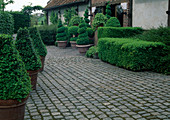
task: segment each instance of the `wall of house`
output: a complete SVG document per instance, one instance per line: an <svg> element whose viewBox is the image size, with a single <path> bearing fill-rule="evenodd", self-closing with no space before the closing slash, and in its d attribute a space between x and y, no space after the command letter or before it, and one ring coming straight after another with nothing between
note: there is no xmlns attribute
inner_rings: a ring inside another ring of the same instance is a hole
<svg viewBox="0 0 170 120"><path fill-rule="evenodd" d="M134 27L141 27L145 29L156 28L160 26L167 26L168 16L166 13L166 12L168 9L168 0L133 0L133 13L132 22L133 20L132 25Z"/></svg>

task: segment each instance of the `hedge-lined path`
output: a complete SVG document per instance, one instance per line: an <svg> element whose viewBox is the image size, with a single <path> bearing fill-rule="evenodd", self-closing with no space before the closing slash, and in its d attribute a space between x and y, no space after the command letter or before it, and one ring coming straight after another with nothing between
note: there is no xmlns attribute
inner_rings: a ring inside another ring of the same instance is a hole
<svg viewBox="0 0 170 120"><path fill-rule="evenodd" d="M64 49L60 49L54 46L48 46L48 54L46 60L45 70L41 73L39 73L37 89L36 91L32 91L26 107L25 119L38 120L96 120L124 120L122 119L131 120L146 120L157 119L166 120L170 119L170 76L162 75L157 73L147 72L134 72L119 68L103 62L98 59L92 59L84 57L79 55L78 51L70 48Z"/></svg>

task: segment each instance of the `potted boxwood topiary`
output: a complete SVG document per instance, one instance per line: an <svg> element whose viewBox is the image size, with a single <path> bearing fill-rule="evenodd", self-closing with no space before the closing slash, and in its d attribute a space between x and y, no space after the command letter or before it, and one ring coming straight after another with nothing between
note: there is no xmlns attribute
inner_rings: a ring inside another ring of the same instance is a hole
<svg viewBox="0 0 170 120"><path fill-rule="evenodd" d="M92 28L87 28L88 35L89 39L89 43L92 47L94 44L94 32Z"/></svg>
<svg viewBox="0 0 170 120"><path fill-rule="evenodd" d="M47 55L47 51L46 47L43 42L41 38L40 34L36 27L31 27L33 28L29 28L30 37L32 38L34 47L36 49L37 53L40 57L42 66L40 69L40 72L44 70L44 68L45 56Z"/></svg>
<svg viewBox="0 0 170 120"><path fill-rule="evenodd" d="M107 20L107 17L102 13L97 13L95 16L95 17L92 23L93 27L94 31L95 30L99 27L103 27L105 24Z"/></svg>
<svg viewBox="0 0 170 120"><path fill-rule="evenodd" d="M107 19L106 26L107 27L121 27L119 20L115 17L111 17L108 21Z"/></svg>
<svg viewBox="0 0 170 120"><path fill-rule="evenodd" d="M12 41L13 41L12 37L8 35L2 34L0 34L0 120L24 120L25 109L25 105L30 93L31 89L31 84L30 79L26 70L23 62L21 59L21 57L15 47Z"/></svg>
<svg viewBox="0 0 170 120"><path fill-rule="evenodd" d="M81 17L77 16L73 16L70 21L69 27L70 26L78 26L79 25L81 21Z"/></svg>
<svg viewBox="0 0 170 120"><path fill-rule="evenodd" d="M56 38L57 41L56 41L58 45L59 48L66 48L67 44L67 39L66 28L62 25L62 21L60 19L59 21L58 28Z"/></svg>
<svg viewBox="0 0 170 120"><path fill-rule="evenodd" d="M83 54L86 53L86 52L89 48L90 47L89 43L89 39L87 29L86 23L83 21L79 26L78 32L79 34L77 41L77 43L76 47L78 48L79 52Z"/></svg>
<svg viewBox="0 0 170 120"><path fill-rule="evenodd" d="M71 46L72 48L76 48L76 41L78 37L78 26L71 26L70 28L69 26L68 32L70 36L72 36L70 40Z"/></svg>
<svg viewBox="0 0 170 120"><path fill-rule="evenodd" d="M15 42L16 47L20 54L22 59L25 64L26 69L29 74L30 78L31 76L31 80L32 88L35 89L36 89L37 78L39 69L42 67L41 64L40 57L38 56L36 51L34 47L33 46L33 42L31 38L30 37L28 29L24 28L25 29L20 28L18 31L17 35L16 44Z"/></svg>

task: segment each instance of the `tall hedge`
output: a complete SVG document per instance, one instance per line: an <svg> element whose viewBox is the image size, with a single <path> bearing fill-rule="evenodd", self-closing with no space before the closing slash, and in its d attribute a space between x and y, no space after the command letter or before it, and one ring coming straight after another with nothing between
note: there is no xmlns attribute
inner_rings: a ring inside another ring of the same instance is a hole
<svg viewBox="0 0 170 120"><path fill-rule="evenodd" d="M24 63L25 63L26 69L27 70L39 70L37 69L41 68L41 64L40 57L38 56L36 51L33 45L33 41L30 37L28 29L24 28L25 29L20 28L17 34L16 45L16 47L20 54Z"/></svg>
<svg viewBox="0 0 170 120"><path fill-rule="evenodd" d="M16 32L18 31L21 26L21 28L28 27L29 27L30 23L30 16L25 14L21 12L16 12L18 11L14 12L10 12L10 14L13 16L14 20L14 33L18 33Z"/></svg>
<svg viewBox="0 0 170 120"><path fill-rule="evenodd" d="M44 43L44 44L49 45L54 45L56 40L57 26L55 25L45 25L41 26L37 27L37 28L40 33L42 40Z"/></svg>
<svg viewBox="0 0 170 120"><path fill-rule="evenodd" d="M0 34L0 99L2 100L15 99L19 101L27 97L31 90L31 84L30 79L26 71L25 66L22 60L21 61L21 57L15 47L12 41L13 40L11 36L3 34Z"/></svg>
<svg viewBox="0 0 170 120"><path fill-rule="evenodd" d="M76 41L78 45L85 45L89 44L89 39L87 29L86 23L85 22L81 22L83 23L80 23L78 31L79 35L77 41Z"/></svg>
<svg viewBox="0 0 170 120"><path fill-rule="evenodd" d="M13 34L14 30L14 21L12 15L7 12L4 12L0 11L0 34Z"/></svg>
<svg viewBox="0 0 170 120"><path fill-rule="evenodd" d="M123 38L132 37L136 35L141 34L143 33L143 29L139 27L132 27L134 28L130 27L99 27L98 30L98 38L108 38L106 37L113 38Z"/></svg>
<svg viewBox="0 0 170 120"><path fill-rule="evenodd" d="M152 42L142 41L138 39L118 38L100 38L98 44L99 58L104 61L108 62L117 66L136 71L150 70L167 74L170 74L170 63L166 57L168 53L168 51L165 44L164 44L160 42Z"/></svg>
<svg viewBox="0 0 170 120"><path fill-rule="evenodd" d="M30 37L32 38L34 47L36 50L38 55L40 56L44 56L44 58L47 54L47 50L46 47L43 42L41 38L40 34L36 27L31 27L33 28L29 28Z"/></svg>

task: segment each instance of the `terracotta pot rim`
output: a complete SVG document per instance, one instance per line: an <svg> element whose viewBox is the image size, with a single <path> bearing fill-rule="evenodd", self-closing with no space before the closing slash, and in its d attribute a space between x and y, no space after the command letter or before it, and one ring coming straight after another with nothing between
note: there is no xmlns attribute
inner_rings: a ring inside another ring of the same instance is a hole
<svg viewBox="0 0 170 120"><path fill-rule="evenodd" d="M29 94L27 97L21 100L21 102L20 102L15 99L13 100L14 99L4 100L0 100L0 109L7 108L12 108L24 105L29 97Z"/></svg>
<svg viewBox="0 0 170 120"><path fill-rule="evenodd" d="M59 43L66 43L68 41L56 41Z"/></svg>
<svg viewBox="0 0 170 120"><path fill-rule="evenodd" d="M70 43L76 43L76 41L70 41Z"/></svg>
<svg viewBox="0 0 170 120"><path fill-rule="evenodd" d="M76 45L76 47L82 48L86 47L90 47L89 43L88 45Z"/></svg>

